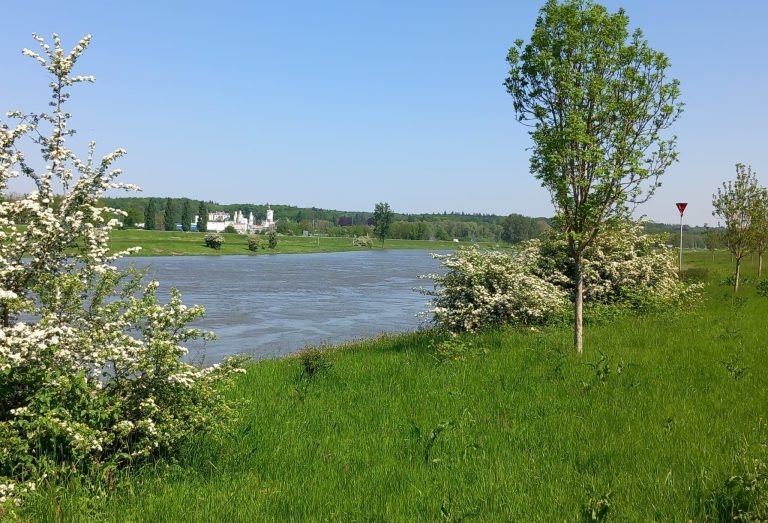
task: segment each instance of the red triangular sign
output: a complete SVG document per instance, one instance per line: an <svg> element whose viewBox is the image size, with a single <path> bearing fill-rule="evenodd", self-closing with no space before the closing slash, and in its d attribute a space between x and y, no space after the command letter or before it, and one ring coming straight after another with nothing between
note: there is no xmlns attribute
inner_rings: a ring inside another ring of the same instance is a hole
<svg viewBox="0 0 768 523"><path fill-rule="evenodd" d="M683 216L683 214L688 204L687 203L679 202L677 203L676 204L677 208L681 216Z"/></svg>

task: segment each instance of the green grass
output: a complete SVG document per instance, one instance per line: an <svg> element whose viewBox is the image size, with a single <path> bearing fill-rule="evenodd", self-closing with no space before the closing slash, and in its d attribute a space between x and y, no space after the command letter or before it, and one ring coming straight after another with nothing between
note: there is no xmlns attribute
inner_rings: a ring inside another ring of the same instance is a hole
<svg viewBox="0 0 768 523"><path fill-rule="evenodd" d="M254 363L230 393L242 403L237 420L226 435L202 437L181 451L173 466L166 461L143 468L103 497L90 497L74 483L58 490L45 489L26 505L24 516L34 520L86 521L460 521L579 521L591 500L608 499L610 521L697 521L722 519L713 511L728 478L744 471L744 460L762 456L768 442L768 372L765 319L768 315L768 299L754 295L753 267L748 260L744 272L748 280L736 301L728 288L717 283L727 275L727 255L719 252L715 266L706 252L685 255L689 267L709 267L706 300L702 306L587 326L583 358L571 354L571 332L567 326L525 331L496 331L465 338L472 346L464 360L441 363L434 357L433 333L420 333L364 341L325 353L332 366L311 379L298 380L302 366L297 356ZM593 367L603 352L611 369L603 383ZM737 378L730 363L747 371Z"/></svg>
<svg viewBox="0 0 768 523"><path fill-rule="evenodd" d="M252 252L248 250L248 236L234 233L224 234L225 241L220 251L204 246L205 233L162 231L148 231L133 229L113 230L110 246L113 251L121 250L138 246L142 248L138 256L210 255L249 255L294 253L334 252L368 250L367 248L353 247L351 238L319 237L278 236L278 246L274 249L267 248ZM467 246L468 242L387 239L384 245L385 249L416 249L439 250L455 249L459 246ZM382 249L380 241L374 241L373 249ZM260 236L265 248L267 244L267 236ZM491 244L483 244L486 248Z"/></svg>

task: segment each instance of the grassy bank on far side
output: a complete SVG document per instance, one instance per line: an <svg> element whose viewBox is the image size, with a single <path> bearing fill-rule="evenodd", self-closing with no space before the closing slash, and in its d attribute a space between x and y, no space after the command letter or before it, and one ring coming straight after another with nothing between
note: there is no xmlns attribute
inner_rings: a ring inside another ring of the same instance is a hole
<svg viewBox="0 0 768 523"><path fill-rule="evenodd" d="M221 250L215 250L204 245L205 233L173 231L148 231L135 229L113 230L110 245L113 251L123 250L132 247L142 247L137 256L211 255L244 255L356 251L370 249L353 246L353 238L322 237L278 236L278 246L274 249L267 248L267 236L259 236L265 248L254 252L248 250L248 236L234 233L223 234L225 240ZM395 249L451 250L461 246L468 246L469 242L387 239L382 248ZM372 249L381 249L382 245L380 241L374 241ZM490 247L491 243L480 246Z"/></svg>

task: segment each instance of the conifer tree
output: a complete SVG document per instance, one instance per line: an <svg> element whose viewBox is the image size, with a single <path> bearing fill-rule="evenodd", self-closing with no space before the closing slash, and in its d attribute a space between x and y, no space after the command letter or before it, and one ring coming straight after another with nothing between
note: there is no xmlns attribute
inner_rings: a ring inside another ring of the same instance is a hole
<svg viewBox="0 0 768 523"><path fill-rule="evenodd" d="M191 228L192 216L191 203L189 199L185 199L183 204L181 218L181 224L183 232L188 232Z"/></svg>
<svg viewBox="0 0 768 523"><path fill-rule="evenodd" d="M147 204L144 214L144 230L155 230L156 226L156 219L157 207L155 201L152 199L150 199Z"/></svg>
<svg viewBox="0 0 768 523"><path fill-rule="evenodd" d="M208 212L207 207L204 201L200 201L198 207L197 228L198 232L207 232Z"/></svg>
<svg viewBox="0 0 768 523"><path fill-rule="evenodd" d="M174 218L174 214L173 203L171 198L167 198L165 202L164 217L164 222L163 226L165 231L172 231L176 229L176 226Z"/></svg>

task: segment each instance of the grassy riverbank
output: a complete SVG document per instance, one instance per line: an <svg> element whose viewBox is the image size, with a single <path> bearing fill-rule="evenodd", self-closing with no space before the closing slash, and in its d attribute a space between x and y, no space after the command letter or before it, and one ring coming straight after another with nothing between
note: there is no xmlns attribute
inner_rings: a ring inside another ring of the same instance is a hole
<svg viewBox="0 0 768 523"><path fill-rule="evenodd" d="M768 298L756 296L751 263L744 269L747 280L736 301L720 280L727 275L727 255L720 252L714 268L707 252L686 256L691 266L710 267L705 302L695 309L604 321L587 327L586 353L581 359L571 354L571 332L567 326L525 331L498 331L464 338L463 359L440 362L432 333L420 333L361 342L324 354L331 368L301 379L302 364L296 356L253 364L231 393L242 401L239 419L225 436L202 438L182 451L176 464L161 463L143 469L100 498L87 495L74 484L54 491L44 489L28 502L25 515L32 520L167 521L443 521L575 521L606 503L610 521L720 521L731 500L746 493L730 477L748 478L756 458L768 464L768 369L765 320L768 315Z"/></svg>
<svg viewBox="0 0 768 523"><path fill-rule="evenodd" d="M213 255L243 255L353 251L370 249L352 246L352 238L320 237L278 236L278 246L274 249L264 248L252 253L248 248L248 236L234 233L224 234L225 242L219 251L204 246L205 233L162 231L148 231L133 229L113 231L110 246L113 251L121 250L138 246L142 248L137 256ZM383 247L387 249L407 249L450 250L470 243L466 242L387 239ZM375 240L372 249L382 249L382 244ZM262 242L266 248L267 236L261 236Z"/></svg>

